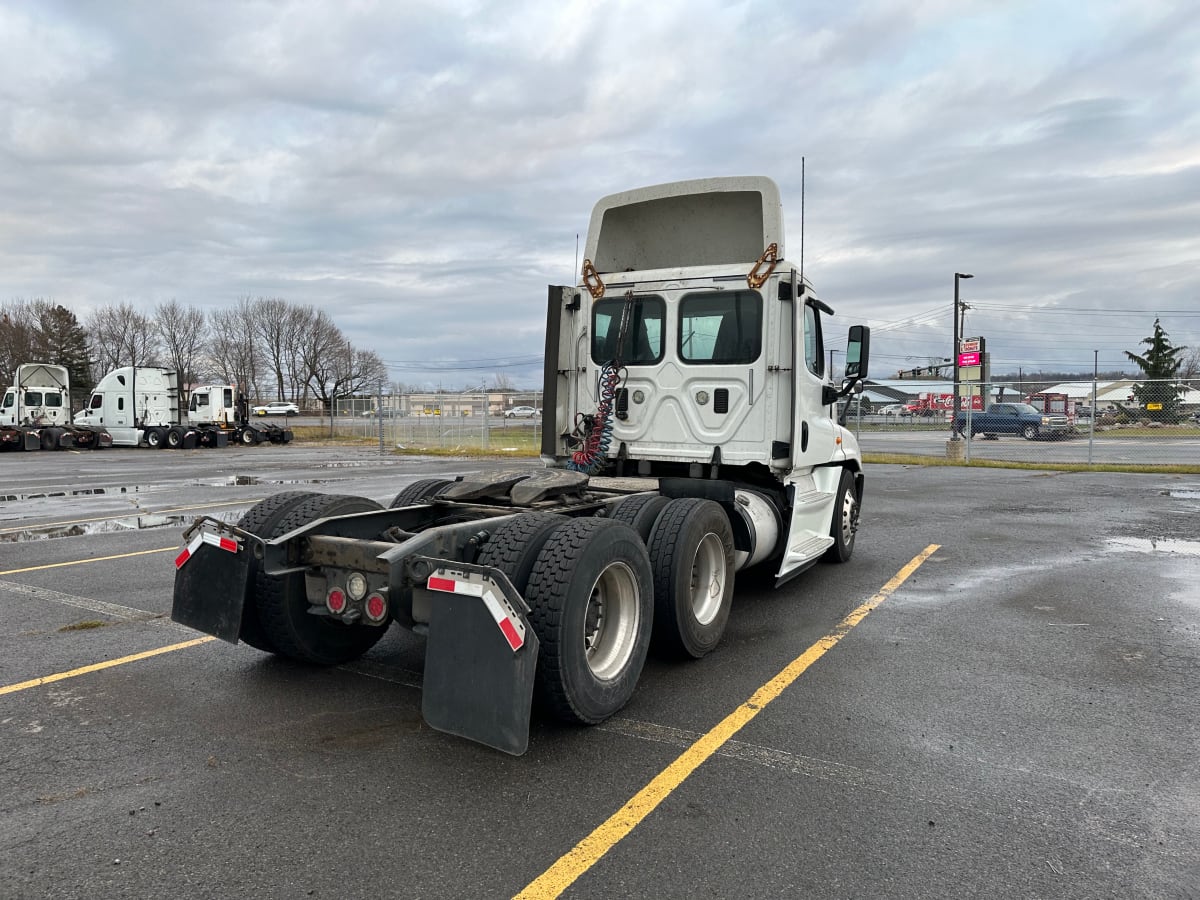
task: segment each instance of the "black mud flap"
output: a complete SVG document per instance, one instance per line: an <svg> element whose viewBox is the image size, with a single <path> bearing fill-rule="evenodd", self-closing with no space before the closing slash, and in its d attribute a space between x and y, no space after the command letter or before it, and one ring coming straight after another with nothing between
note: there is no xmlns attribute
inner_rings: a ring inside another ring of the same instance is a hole
<svg viewBox="0 0 1200 900"><path fill-rule="evenodd" d="M251 544L240 539L201 530L184 539L191 541L175 559L176 571L171 619L176 622L234 644L238 643L248 578Z"/></svg>
<svg viewBox="0 0 1200 900"><path fill-rule="evenodd" d="M513 755L522 755L528 747L530 715L539 642L526 615L526 607L510 584L487 576L482 568L458 564L434 571L426 581L428 590L421 592L430 599L431 609L423 684L422 715L432 728L472 740Z"/></svg>

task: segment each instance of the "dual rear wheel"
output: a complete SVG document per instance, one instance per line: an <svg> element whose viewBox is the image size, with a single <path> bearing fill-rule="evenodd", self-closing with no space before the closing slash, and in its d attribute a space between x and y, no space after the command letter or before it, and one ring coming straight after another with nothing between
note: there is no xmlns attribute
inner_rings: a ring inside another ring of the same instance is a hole
<svg viewBox="0 0 1200 900"><path fill-rule="evenodd" d="M240 639L253 647L302 662L319 665L338 665L358 658L378 642L386 631L386 626L347 625L337 620L310 614L303 571L274 577L263 572L258 560L251 556L247 595L244 602ZM382 509L379 504L366 498L310 492L285 492L266 499L250 509L239 522L239 526L263 538L277 537L321 518Z"/></svg>

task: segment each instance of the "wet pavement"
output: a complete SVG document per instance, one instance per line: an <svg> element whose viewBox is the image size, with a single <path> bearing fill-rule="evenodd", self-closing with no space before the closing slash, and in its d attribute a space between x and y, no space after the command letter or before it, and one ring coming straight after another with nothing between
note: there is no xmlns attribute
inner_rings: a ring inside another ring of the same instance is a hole
<svg viewBox="0 0 1200 900"><path fill-rule="evenodd" d="M871 466L855 557L844 566L822 564L775 591L769 571L742 573L726 637L715 653L694 663L652 657L629 706L596 728L567 728L536 718L528 754L512 758L428 729L421 720L422 640L395 627L363 660L330 671L291 665L246 647L206 641L168 619L181 528L199 513L232 520L269 493L296 488L367 496L384 503L415 479L514 464L422 459L294 446L181 452L0 455L0 728L8 763L0 779L0 896L506 897L514 895L596 829L751 695L892 580L931 544L938 547L907 579L565 890L568 897L1196 897L1200 878L1200 714L1200 477Z"/></svg>

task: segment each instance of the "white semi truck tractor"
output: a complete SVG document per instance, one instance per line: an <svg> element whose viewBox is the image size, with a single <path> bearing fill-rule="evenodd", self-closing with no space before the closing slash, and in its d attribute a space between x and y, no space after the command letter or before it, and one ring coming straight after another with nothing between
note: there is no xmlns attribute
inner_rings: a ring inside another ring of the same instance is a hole
<svg viewBox="0 0 1200 900"><path fill-rule="evenodd" d="M548 289L542 468L410 484L385 508L366 498L299 492L280 493L251 508L236 526L201 516L186 530L177 565L172 618L199 631L307 663L337 665L363 654L394 624L427 636L421 712L431 726L517 755L527 748L532 696L563 721L594 725L617 712L631 697L650 646L667 655L697 660L717 648L728 620L738 570L769 565L779 584L819 561L846 562L853 552L863 492L862 458L854 436L835 420L838 400L862 389L869 361L869 329L849 329L844 382L836 386L828 369L823 323L832 312L785 254L782 210L777 185L766 177L730 177L671 183L605 196L593 209L579 284Z"/></svg>
<svg viewBox="0 0 1200 900"><path fill-rule="evenodd" d="M74 426L71 417L69 370L64 366L46 363L27 363L18 365L13 384L5 389L0 397L0 449L39 450L72 449L101 449L112 445L111 437L103 430Z"/></svg>
<svg viewBox="0 0 1200 900"><path fill-rule="evenodd" d="M229 444L289 443L293 436L292 430L272 424L250 421L246 402L233 385L203 385L191 388L187 408L180 409L180 384L178 374L168 368L127 366L115 369L106 374L93 389L86 407L74 416L74 425L106 429L114 446L165 448L223 447Z"/></svg>

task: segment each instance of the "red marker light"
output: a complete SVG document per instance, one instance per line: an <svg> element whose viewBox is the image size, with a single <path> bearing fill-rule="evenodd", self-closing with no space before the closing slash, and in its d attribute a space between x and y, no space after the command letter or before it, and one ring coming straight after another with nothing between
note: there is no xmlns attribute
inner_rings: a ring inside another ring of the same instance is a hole
<svg viewBox="0 0 1200 900"><path fill-rule="evenodd" d="M378 593L372 593L366 599L365 610L367 618L373 622L380 622L387 616L387 603L384 597Z"/></svg>
<svg viewBox="0 0 1200 900"><path fill-rule="evenodd" d="M345 611L346 605L346 595L340 588L331 588L327 594L326 605L330 612L334 614L340 614Z"/></svg>

